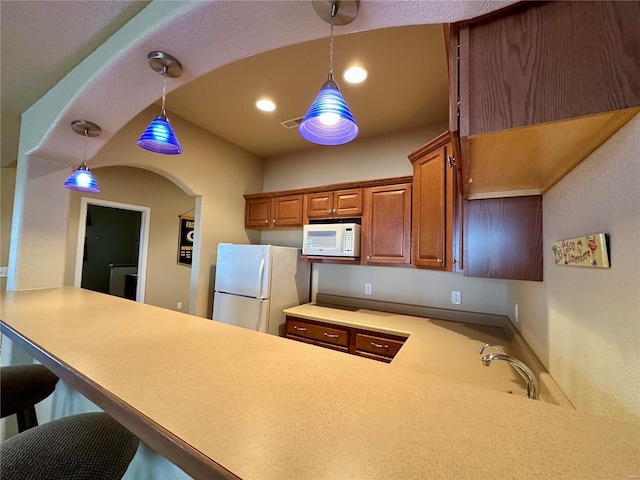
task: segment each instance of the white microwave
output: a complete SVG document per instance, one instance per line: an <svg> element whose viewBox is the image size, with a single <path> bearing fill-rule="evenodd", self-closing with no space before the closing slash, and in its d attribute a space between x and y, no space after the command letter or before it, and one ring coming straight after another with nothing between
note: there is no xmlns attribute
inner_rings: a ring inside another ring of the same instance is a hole
<svg viewBox="0 0 640 480"><path fill-rule="evenodd" d="M303 241L302 254L307 255L351 257L360 257L361 225L353 223L332 223L330 224L309 224L303 226Z"/></svg>

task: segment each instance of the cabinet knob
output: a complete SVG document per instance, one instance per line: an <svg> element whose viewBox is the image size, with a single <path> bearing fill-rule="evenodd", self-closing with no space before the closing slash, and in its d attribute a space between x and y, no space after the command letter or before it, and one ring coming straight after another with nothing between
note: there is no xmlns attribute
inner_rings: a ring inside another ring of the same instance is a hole
<svg viewBox="0 0 640 480"><path fill-rule="evenodd" d="M458 263L457 259L454 258L452 261L453 264L457 264Z"/></svg>
<svg viewBox="0 0 640 480"><path fill-rule="evenodd" d="M438 263L442 263L442 259L438 258L436 259Z"/></svg>
<svg viewBox="0 0 640 480"><path fill-rule="evenodd" d="M324 333L324 336L331 338L337 338L338 336L338 334L330 334L326 332L322 332Z"/></svg>
<svg viewBox="0 0 640 480"><path fill-rule="evenodd" d="M294 325L293 328L296 330L303 331L307 331L307 328L299 327Z"/></svg>
<svg viewBox="0 0 640 480"><path fill-rule="evenodd" d="M367 255L366 258L366 260L370 260L370 256Z"/></svg>
<svg viewBox="0 0 640 480"><path fill-rule="evenodd" d="M275 225L276 221L274 218L272 221Z"/></svg>
<svg viewBox="0 0 640 480"><path fill-rule="evenodd" d="M456 165L456 161L454 157L450 156L447 157L448 165L451 169L452 168Z"/></svg>
<svg viewBox="0 0 640 480"><path fill-rule="evenodd" d="M387 349L390 347L387 345L380 344L373 342L371 342L371 345L374 347L379 348L383 348Z"/></svg>
<svg viewBox="0 0 640 480"><path fill-rule="evenodd" d="M265 224L268 224L269 222L267 218L265 221Z"/></svg>
<svg viewBox="0 0 640 480"><path fill-rule="evenodd" d="M332 209L332 213L336 213L336 209L334 209L336 208Z"/></svg>

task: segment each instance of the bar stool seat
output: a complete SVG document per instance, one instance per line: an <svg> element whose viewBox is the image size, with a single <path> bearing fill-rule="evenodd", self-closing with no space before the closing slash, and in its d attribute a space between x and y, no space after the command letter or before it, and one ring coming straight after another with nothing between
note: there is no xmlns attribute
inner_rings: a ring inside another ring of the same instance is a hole
<svg viewBox="0 0 640 480"><path fill-rule="evenodd" d="M31 428L0 443L0 461L2 472L2 480L33 480L37 479L56 480L120 480L125 473L138 448L139 440L125 428L104 412L72 415Z"/></svg>
<svg viewBox="0 0 640 480"><path fill-rule="evenodd" d="M5 366L0 368L0 418L15 414L17 415L18 431L22 432L37 425L35 405L47 397L53 392L58 381L58 377L42 365L30 364L26 365Z"/></svg>

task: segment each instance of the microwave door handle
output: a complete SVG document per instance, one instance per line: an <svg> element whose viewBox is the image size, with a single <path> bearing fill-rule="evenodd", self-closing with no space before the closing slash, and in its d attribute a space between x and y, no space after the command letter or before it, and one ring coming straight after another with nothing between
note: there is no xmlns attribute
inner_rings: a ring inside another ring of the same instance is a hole
<svg viewBox="0 0 640 480"><path fill-rule="evenodd" d="M266 261L264 257L261 260L259 268L258 277L259 275L258 292L258 296L262 298L263 290L263 285L264 275L265 263Z"/></svg>

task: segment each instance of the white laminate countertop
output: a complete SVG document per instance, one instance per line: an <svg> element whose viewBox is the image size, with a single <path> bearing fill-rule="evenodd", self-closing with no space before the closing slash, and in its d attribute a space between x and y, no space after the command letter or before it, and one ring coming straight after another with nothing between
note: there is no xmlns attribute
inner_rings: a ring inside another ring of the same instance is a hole
<svg viewBox="0 0 640 480"><path fill-rule="evenodd" d="M159 451L196 478L216 478L216 470L202 474L203 458L244 479L396 479L532 478L541 479L614 478L627 479L640 474L640 427L630 424L447 379L441 376L332 351L106 295L70 287L2 293L2 331L42 359L83 391L105 393L101 407L124 422L134 433L144 431L144 425L153 425L157 436L179 440L178 447L165 446ZM124 410L135 413L134 417L118 414ZM155 434L145 433L147 444Z"/></svg>

